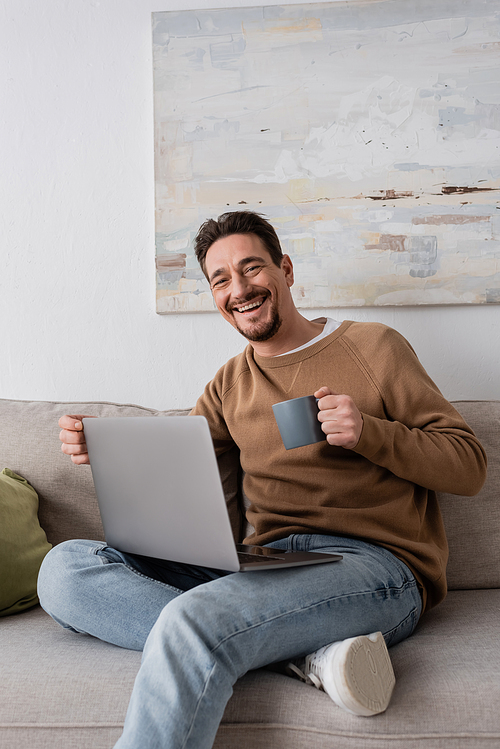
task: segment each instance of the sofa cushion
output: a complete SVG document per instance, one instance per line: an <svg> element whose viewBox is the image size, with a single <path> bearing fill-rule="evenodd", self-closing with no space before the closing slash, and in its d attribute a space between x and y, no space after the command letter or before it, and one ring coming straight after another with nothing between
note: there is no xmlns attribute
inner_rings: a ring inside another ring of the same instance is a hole
<svg viewBox="0 0 500 749"><path fill-rule="evenodd" d="M0 616L17 613L38 603L37 590L37 577L42 560L51 547L38 520L38 498L36 492L25 479L6 468L0 473Z"/></svg>
<svg viewBox="0 0 500 749"><path fill-rule="evenodd" d="M486 451L488 462L487 479L481 491L474 497L465 497L442 493L438 497L444 521L450 549L450 554L447 575L449 589L500 588L500 401L458 401L453 404L473 430Z"/></svg>
<svg viewBox="0 0 500 749"><path fill-rule="evenodd" d="M454 746L462 749L489 749L500 744L500 712L493 706L500 704L500 653L498 647L498 612L500 604L500 590L485 591L454 591L436 608L424 615L413 636L389 650L396 677L396 684L389 708L385 713L368 719L350 715L335 707L326 694L291 680L286 684L279 675L262 672L250 673L236 685L235 695L227 707L214 749L249 749L259 747L313 747L317 749L447 749Z"/></svg>
<svg viewBox="0 0 500 749"><path fill-rule="evenodd" d="M317 749L386 749L390 746L411 749L446 749L459 746L463 749L490 749L500 743L500 712L494 706L500 704L500 652L498 648L498 612L500 605L500 591L452 591L444 602L423 617L413 636L389 650L396 674L396 685L389 709L384 714L368 719L348 714L335 706L327 695L286 676L264 670L249 673L236 683L214 745L214 749L253 749L313 747ZM69 747L84 749L109 749L118 739L141 656L140 652L124 650L89 637L63 630L38 607L1 623L2 677L0 684L0 745L11 749Z"/></svg>

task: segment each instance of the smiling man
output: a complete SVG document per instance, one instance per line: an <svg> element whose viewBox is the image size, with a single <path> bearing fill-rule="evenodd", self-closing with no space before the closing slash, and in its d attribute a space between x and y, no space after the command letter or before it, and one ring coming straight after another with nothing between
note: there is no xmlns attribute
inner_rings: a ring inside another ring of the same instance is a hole
<svg viewBox="0 0 500 749"><path fill-rule="evenodd" d="M285 292L293 282L292 267L288 258L284 256L279 267L274 265L269 254L258 238L253 235L235 235L219 240L212 247L205 264L207 275L215 302L222 315L246 338L256 344L278 339L283 320L280 305L290 307Z"/></svg>
<svg viewBox="0 0 500 749"><path fill-rule="evenodd" d="M137 557L92 541L71 541L54 548L45 558L40 574L39 594L42 605L61 625L126 647L144 650L118 749L210 749L235 682L249 670L283 662L290 673L326 691L338 706L358 716L376 715L388 707L395 680L387 648L410 636L422 615L446 596L447 543L435 491L475 495L485 479L485 453L469 427L429 378L408 342L395 331L378 323L306 319L295 307L290 290L294 281L292 260L282 251L274 228L257 213L234 211L206 221L194 242L197 257L210 285L218 310L249 342L244 351L226 363L208 384L192 412L207 418L217 456L239 447L251 531L245 542L289 550L341 553L343 560L334 564L242 574L235 574ZM312 394L316 395L325 441L285 451L272 412L272 403ZM80 414L60 418L62 448L76 464L89 463Z"/></svg>
<svg viewBox="0 0 500 749"><path fill-rule="evenodd" d="M273 229L257 216L249 212L229 213L217 222L209 220L201 228L195 243L196 255L209 282L217 308L224 318L254 345L254 349L263 355L273 356L290 350L309 341L323 330L323 324L309 321L298 313L289 290L294 282L293 267L289 255L283 255L279 241ZM259 231L260 236L254 234L255 229ZM234 228L238 228L238 233L233 233Z"/></svg>

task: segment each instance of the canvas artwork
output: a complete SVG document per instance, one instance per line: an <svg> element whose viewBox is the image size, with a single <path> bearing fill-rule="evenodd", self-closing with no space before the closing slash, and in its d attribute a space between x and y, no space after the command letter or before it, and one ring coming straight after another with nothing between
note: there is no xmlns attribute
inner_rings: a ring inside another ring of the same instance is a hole
<svg viewBox="0 0 500 749"><path fill-rule="evenodd" d="M201 223L228 210L258 210L274 225L295 267L294 299L299 309L353 306L500 303L500 17L498 0L350 0L344 2L153 13L157 302L157 313L214 310L210 290L193 254L193 240Z"/></svg>

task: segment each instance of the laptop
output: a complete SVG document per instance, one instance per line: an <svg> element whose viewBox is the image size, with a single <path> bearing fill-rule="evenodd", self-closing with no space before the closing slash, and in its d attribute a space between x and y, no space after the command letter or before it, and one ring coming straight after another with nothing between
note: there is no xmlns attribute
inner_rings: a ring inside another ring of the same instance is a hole
<svg viewBox="0 0 500 749"><path fill-rule="evenodd" d="M313 552L285 552L263 546L236 545L232 532L216 458L207 420L202 416L173 416L169 417L121 417L87 418L83 420L93 478L107 545L121 551L161 559L235 572L261 570L334 562L341 559L342 555Z"/></svg>

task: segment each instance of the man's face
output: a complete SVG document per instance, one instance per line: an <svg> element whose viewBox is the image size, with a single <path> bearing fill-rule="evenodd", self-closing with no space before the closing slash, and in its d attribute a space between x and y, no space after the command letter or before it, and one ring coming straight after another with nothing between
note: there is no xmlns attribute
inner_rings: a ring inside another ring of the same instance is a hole
<svg viewBox="0 0 500 749"><path fill-rule="evenodd" d="M291 260L285 255L279 268L274 264L269 253L259 238L252 234L235 234L217 241L208 250L205 260L205 268L217 308L226 320L251 342L262 342L271 339L279 330L289 306L293 305L289 289L293 282L293 270Z"/></svg>

